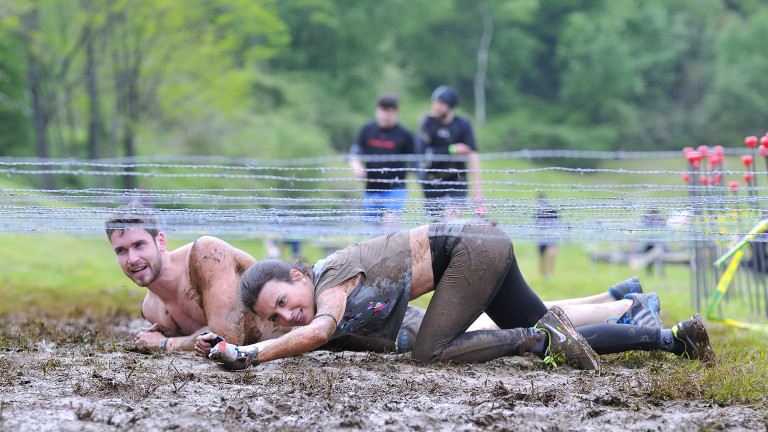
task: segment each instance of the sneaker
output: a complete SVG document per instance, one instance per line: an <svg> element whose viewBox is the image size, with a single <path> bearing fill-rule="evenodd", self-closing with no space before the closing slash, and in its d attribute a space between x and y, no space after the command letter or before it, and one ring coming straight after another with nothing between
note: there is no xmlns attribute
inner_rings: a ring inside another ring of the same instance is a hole
<svg viewBox="0 0 768 432"><path fill-rule="evenodd" d="M616 284L608 289L608 291L617 301L623 299L627 294L634 293L642 293L643 291L641 285L637 276L632 276L632 277L622 282Z"/></svg>
<svg viewBox="0 0 768 432"><path fill-rule="evenodd" d="M681 355L691 359L700 360L707 363L716 361L716 356L709 343L708 334L702 320L697 312L690 318L674 326L672 330L674 337L685 345L685 350Z"/></svg>
<svg viewBox="0 0 768 432"><path fill-rule="evenodd" d="M645 327L662 328L663 326L662 321L659 316L660 308L660 301L656 293L642 293L636 294L634 293L626 294L624 298L633 300L633 304L630 307L627 312L623 314L620 318L612 318L607 320L609 323L614 320L619 324L625 324L636 325Z"/></svg>
<svg viewBox="0 0 768 432"><path fill-rule="evenodd" d="M534 328L546 332L548 336L548 345L542 356L544 362L556 367L562 364L570 364L580 369L589 370L599 370L599 364L596 354L584 338L575 329L565 313L559 307L554 306L537 322Z"/></svg>

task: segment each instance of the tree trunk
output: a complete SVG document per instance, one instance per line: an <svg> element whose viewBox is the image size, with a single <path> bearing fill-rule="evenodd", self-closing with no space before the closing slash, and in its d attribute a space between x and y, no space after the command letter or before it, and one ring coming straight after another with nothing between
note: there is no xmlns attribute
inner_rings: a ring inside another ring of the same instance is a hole
<svg viewBox="0 0 768 432"><path fill-rule="evenodd" d="M488 54L493 32L493 23L489 12L485 4L481 3L479 6L480 14L483 25L483 31L478 48L477 61L477 69L474 78L475 108L475 116L476 122L480 125L484 124L486 119L486 107L485 86L488 58Z"/></svg>
<svg viewBox="0 0 768 432"><path fill-rule="evenodd" d="M86 86L88 98L89 110L88 137L88 157L91 159L98 159L102 157L102 122L98 89L97 61L94 46L94 41L92 29L89 25L84 31L86 32L86 62L85 66L86 72ZM96 176L95 182L97 187L107 187L108 183L105 176Z"/></svg>
<svg viewBox="0 0 768 432"><path fill-rule="evenodd" d="M100 148L100 143L101 139L100 128L101 121L99 105L96 63L92 38L89 37L86 47L86 74L89 109L88 146L88 154L90 159L97 159L101 157Z"/></svg>
<svg viewBox="0 0 768 432"><path fill-rule="evenodd" d="M27 83L32 105L32 112L35 135L37 143L37 156L42 159L47 159L50 157L48 137L48 114L41 100L42 87L37 58L32 40L26 40L27 56ZM29 35L37 31L39 27L39 17L37 8L32 8L25 18ZM51 168L46 165L40 167L44 172L42 176L42 187L45 189L53 189L54 185L52 175L47 171Z"/></svg>

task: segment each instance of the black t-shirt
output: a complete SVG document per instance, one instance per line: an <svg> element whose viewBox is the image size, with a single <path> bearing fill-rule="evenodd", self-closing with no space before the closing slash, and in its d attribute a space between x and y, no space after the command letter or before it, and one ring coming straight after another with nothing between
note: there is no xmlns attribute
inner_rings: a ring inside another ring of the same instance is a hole
<svg viewBox="0 0 768 432"><path fill-rule="evenodd" d="M426 169L453 169L461 171L466 170L466 163L462 161L430 161L432 155L450 155L449 146L458 143L464 143L477 152L476 144L471 124L468 119L458 116L454 116L453 120L447 125L440 123L434 116L425 116L420 124L419 135L427 160ZM426 177L441 178L448 181L454 181L463 178L463 174L451 173L429 172Z"/></svg>
<svg viewBox="0 0 768 432"><path fill-rule="evenodd" d="M414 154L414 143L412 134L399 124L387 129L382 128L375 122L370 122L361 129L356 140L353 144L349 154L354 155L379 156L409 155ZM406 164L404 160L366 161L367 175L369 180L366 186L367 189L390 189L396 187L404 187L403 181L406 176ZM379 168L387 168L390 170L380 171L375 171Z"/></svg>

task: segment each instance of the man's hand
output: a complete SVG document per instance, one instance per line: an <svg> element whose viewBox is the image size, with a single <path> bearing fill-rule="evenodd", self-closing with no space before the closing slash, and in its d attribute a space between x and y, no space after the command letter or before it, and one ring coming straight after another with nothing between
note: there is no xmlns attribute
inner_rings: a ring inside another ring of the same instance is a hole
<svg viewBox="0 0 768 432"><path fill-rule="evenodd" d="M468 145L464 143L455 143L454 145L453 143L454 154L468 154L476 152L473 148Z"/></svg>
<svg viewBox="0 0 768 432"><path fill-rule="evenodd" d="M222 341L210 350L209 358L221 365L230 370L242 370L254 365L258 365L258 349L254 346L246 347L242 347Z"/></svg>
<svg viewBox="0 0 768 432"><path fill-rule="evenodd" d="M356 158L352 158L349 162L349 164L353 171L353 174L357 179L364 180L367 178L367 174L360 160Z"/></svg>
<svg viewBox="0 0 768 432"><path fill-rule="evenodd" d="M134 342L134 346L138 348L144 349L149 348L158 348L160 344L165 337L161 332L157 324L155 322L152 326L137 333Z"/></svg>
<svg viewBox="0 0 768 432"><path fill-rule="evenodd" d="M209 355L213 347L215 347L219 343L225 340L220 336L207 330L199 334L199 336L196 339L195 345L195 349L196 355L201 357L205 357Z"/></svg>

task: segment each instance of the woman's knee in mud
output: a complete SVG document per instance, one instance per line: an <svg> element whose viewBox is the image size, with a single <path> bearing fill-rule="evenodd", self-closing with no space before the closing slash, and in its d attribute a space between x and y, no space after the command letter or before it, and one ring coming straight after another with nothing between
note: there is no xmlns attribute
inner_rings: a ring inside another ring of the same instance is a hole
<svg viewBox="0 0 768 432"><path fill-rule="evenodd" d="M440 352L436 352L426 347L417 345L413 349L411 356L412 359L424 364L429 365L440 361L441 354Z"/></svg>

